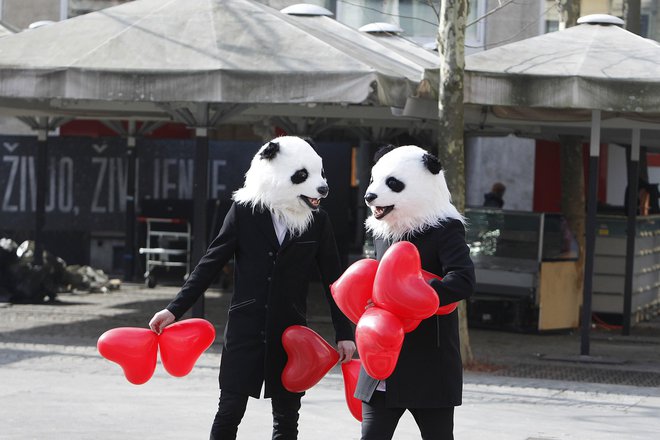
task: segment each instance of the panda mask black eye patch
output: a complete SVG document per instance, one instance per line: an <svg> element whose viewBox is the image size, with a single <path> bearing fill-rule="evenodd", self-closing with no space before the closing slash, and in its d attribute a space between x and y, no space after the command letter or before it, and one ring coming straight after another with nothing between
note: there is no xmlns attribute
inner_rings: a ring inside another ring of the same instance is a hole
<svg viewBox="0 0 660 440"><path fill-rule="evenodd" d="M388 177L386 181L386 185L394 192L398 193L402 191L405 188L405 184L401 181L394 177Z"/></svg>
<svg viewBox="0 0 660 440"><path fill-rule="evenodd" d="M309 176L308 172L305 168L301 168L303 169L298 170L291 176L291 180L293 184L300 184L306 181Z"/></svg>

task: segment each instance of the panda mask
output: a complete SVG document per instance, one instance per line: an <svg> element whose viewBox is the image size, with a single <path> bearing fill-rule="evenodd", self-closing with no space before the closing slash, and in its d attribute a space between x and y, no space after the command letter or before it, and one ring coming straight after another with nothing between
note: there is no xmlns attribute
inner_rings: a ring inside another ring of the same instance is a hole
<svg viewBox="0 0 660 440"><path fill-rule="evenodd" d="M257 209L267 209L282 222L294 237L303 233L312 221L314 211L319 209L321 199L326 197L329 191L323 168L322 160L309 142L298 137L284 136L275 139L262 146L252 160L249 170L245 173L245 182L243 187L233 193L233 200L237 203Z"/></svg>
<svg viewBox="0 0 660 440"><path fill-rule="evenodd" d="M375 237L396 241L402 240L428 228L437 226L443 221L450 218L465 222L463 218L451 202L451 196L447 186L441 165L437 158L419 147L410 145L398 147L387 147L379 153L383 153L372 168L372 177L364 198L372 213L365 223L367 228Z"/></svg>

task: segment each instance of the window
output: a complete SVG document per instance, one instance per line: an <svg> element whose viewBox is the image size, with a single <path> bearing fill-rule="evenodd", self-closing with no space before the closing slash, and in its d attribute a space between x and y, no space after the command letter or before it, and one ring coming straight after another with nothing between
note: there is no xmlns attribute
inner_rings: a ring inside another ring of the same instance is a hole
<svg viewBox="0 0 660 440"><path fill-rule="evenodd" d="M557 20L546 20L545 23L545 32L547 33L554 32L559 30L559 21Z"/></svg>

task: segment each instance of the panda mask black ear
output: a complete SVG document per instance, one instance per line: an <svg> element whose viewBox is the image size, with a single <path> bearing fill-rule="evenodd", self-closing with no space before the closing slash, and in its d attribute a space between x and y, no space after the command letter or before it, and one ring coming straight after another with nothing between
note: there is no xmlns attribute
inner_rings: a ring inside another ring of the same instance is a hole
<svg viewBox="0 0 660 440"><path fill-rule="evenodd" d="M316 144L312 138L310 137L305 136L300 138L310 145L315 152L318 152L318 148Z"/></svg>
<svg viewBox="0 0 660 440"><path fill-rule="evenodd" d="M437 157L428 153L423 156L422 160L425 166L432 174L437 175L442 169L441 163Z"/></svg>
<svg viewBox="0 0 660 440"><path fill-rule="evenodd" d="M272 141L268 143L268 144L260 153L260 158L263 159L270 161L271 160L277 155L280 150L280 144L274 141Z"/></svg>

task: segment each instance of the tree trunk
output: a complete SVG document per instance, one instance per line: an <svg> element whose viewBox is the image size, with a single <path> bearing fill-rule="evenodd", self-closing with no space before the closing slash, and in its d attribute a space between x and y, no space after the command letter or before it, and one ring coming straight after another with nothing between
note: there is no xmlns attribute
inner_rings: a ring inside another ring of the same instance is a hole
<svg viewBox="0 0 660 440"><path fill-rule="evenodd" d="M465 28L468 11L468 0L442 1L439 20L438 47L440 59L440 82L438 90L439 97L438 156L442 162L448 186L452 195L454 204L461 213L465 208L465 177L463 89ZM459 308L459 327L461 347L461 353L464 365L472 363L473 359L469 338L465 301L461 301Z"/></svg>
<svg viewBox="0 0 660 440"><path fill-rule="evenodd" d="M623 3L624 12L625 28L629 31L638 35L641 35L641 0L625 0Z"/></svg>
<svg viewBox="0 0 660 440"><path fill-rule="evenodd" d="M569 227L575 236L579 248L577 261L575 262L577 275L576 284L576 290L581 293L584 289L584 277L586 218L585 180L582 143L582 138L570 136L560 136L561 207L562 213L566 219ZM580 0L560 0L562 27L570 27L575 26L580 15Z"/></svg>
<svg viewBox="0 0 660 440"><path fill-rule="evenodd" d="M580 15L580 0L560 0L560 29L571 27L577 25L577 20Z"/></svg>
<svg viewBox="0 0 660 440"><path fill-rule="evenodd" d="M586 209L585 190L585 183L582 138L568 136L560 137L561 159L560 169L561 179L561 210L567 221L569 227L575 236L579 247L578 259L575 263L578 275L576 289L579 293L583 291L585 252Z"/></svg>

